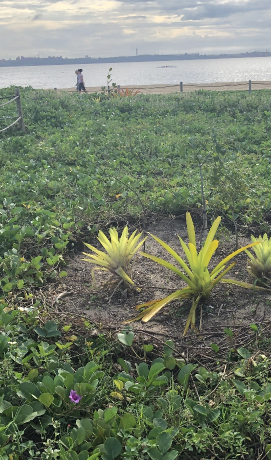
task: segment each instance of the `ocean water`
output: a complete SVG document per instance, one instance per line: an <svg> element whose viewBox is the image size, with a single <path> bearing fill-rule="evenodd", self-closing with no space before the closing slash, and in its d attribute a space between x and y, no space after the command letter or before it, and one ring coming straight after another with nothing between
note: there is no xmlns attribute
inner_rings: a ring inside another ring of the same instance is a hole
<svg viewBox="0 0 271 460"><path fill-rule="evenodd" d="M127 63L72 65L5 67L0 67L0 89L11 85L22 86L31 86L38 89L63 88L70 88L75 86L76 81L75 70L82 66L86 87L106 85L108 70L112 66L112 81L120 86L133 85L178 84L182 81L184 84L195 83L232 82L247 81L271 81L271 57L253 58L210 59L202 60L170 61Z"/></svg>

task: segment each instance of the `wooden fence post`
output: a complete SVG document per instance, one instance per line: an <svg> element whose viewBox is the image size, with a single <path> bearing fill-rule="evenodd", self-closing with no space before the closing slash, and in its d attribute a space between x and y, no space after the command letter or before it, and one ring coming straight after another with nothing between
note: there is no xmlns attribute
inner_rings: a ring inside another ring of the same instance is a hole
<svg viewBox="0 0 271 460"><path fill-rule="evenodd" d="M183 92L183 82L180 82L180 92Z"/></svg>
<svg viewBox="0 0 271 460"><path fill-rule="evenodd" d="M249 94L251 94L251 80L249 80Z"/></svg>
<svg viewBox="0 0 271 460"><path fill-rule="evenodd" d="M20 117L19 124L20 128L24 133L25 131L25 125L24 123L22 109L21 104L20 93L18 88L17 87L15 93L17 97L16 102L17 107L18 117Z"/></svg>

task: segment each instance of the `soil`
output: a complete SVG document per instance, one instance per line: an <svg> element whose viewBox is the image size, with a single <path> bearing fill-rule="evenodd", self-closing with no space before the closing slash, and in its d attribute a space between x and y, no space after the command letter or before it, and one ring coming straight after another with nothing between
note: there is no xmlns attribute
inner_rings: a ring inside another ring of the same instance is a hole
<svg viewBox="0 0 271 460"><path fill-rule="evenodd" d="M62 284L52 286L52 291L47 293L47 297L50 302L55 313L61 316L85 318L99 330L109 329L113 332L118 332L124 329L123 322L136 316L135 306L155 299L164 298L172 292L185 286L181 279L172 272L146 258L141 255L137 255L133 264L133 279L141 291L137 293L129 293L127 297L123 293L110 279L111 275L106 272L95 270L96 287L93 286L91 272L93 265L83 261L83 256L81 252L70 256L66 269L68 276L64 278ZM199 336L193 331L189 331L186 337L182 337L186 321L191 305L190 301L182 305L180 301L175 301L165 307L151 320L147 323L138 321L131 324L135 333L141 336L145 341L156 339L163 342L169 339L188 353L189 347L196 349L198 353L211 343L215 343L222 347L226 347L230 338L225 334L224 329L228 328L234 331L234 336L231 340L234 347L242 346L254 336L249 324L261 324L266 328L270 323L271 292L265 291L257 291L247 290L233 285L220 283L214 290L208 302L197 308L197 324L202 317L202 328ZM164 217L148 225L147 231L163 240L184 258L178 235L187 243L187 233L185 220L181 218ZM243 252L235 258L236 264L226 277L254 283L246 270L247 256ZM213 267L228 254L235 250L233 237L228 242L222 237L212 262ZM150 235L146 242L146 252L175 263L171 257ZM250 240L246 238L240 238L239 246L249 244ZM196 241L200 241L200 228L198 228Z"/></svg>

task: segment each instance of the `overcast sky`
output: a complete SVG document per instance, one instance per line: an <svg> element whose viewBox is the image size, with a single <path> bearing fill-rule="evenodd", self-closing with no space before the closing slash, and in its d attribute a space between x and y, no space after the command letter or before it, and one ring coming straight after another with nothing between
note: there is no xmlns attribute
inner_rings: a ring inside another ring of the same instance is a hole
<svg viewBox="0 0 271 460"><path fill-rule="evenodd" d="M170 54L198 52L204 54L271 50L271 0L152 0L148 1L134 0L0 0L0 59L21 56L37 56L44 57L50 55L69 57L85 56L98 57L129 55L136 55L136 47L139 54Z"/></svg>

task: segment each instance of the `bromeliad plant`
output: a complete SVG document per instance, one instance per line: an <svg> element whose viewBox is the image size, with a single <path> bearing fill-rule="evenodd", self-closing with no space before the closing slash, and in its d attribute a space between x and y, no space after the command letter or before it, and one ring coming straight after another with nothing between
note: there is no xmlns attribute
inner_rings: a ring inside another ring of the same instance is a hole
<svg viewBox="0 0 271 460"><path fill-rule="evenodd" d="M185 275L181 270L170 263L162 259L146 253L140 253L144 256L156 262L177 274L188 286L178 290L165 298L138 305L135 309L142 310L137 317L126 323L141 319L146 323L165 306L172 301L178 299L192 299L193 303L188 317L183 335L185 335L189 327L196 329L195 324L195 316L197 305L201 299L207 299L210 295L214 287L220 282L234 284L246 288L253 289L254 285L236 280L224 278L227 272L231 270L235 264L235 262L226 267L227 263L238 254L250 247L259 244L256 242L252 243L235 251L225 258L210 272L208 268L210 261L218 246L219 242L214 237L222 217L218 217L214 222L208 234L204 245L198 254L197 252L196 245L195 231L193 222L190 213L186 213L186 218L189 241L188 245L179 237L183 249L189 264L189 267L182 258L169 246L164 242L153 235L151 235L176 261L184 271Z"/></svg>
<svg viewBox="0 0 271 460"><path fill-rule="evenodd" d="M121 98L125 97L133 97L140 93L140 90L135 90L135 88L131 89L130 89L126 87L125 89L121 88L118 88L116 93L115 91L114 96L117 97Z"/></svg>
<svg viewBox="0 0 271 460"><path fill-rule="evenodd" d="M104 233L100 230L97 238L106 251L107 252L102 252L91 245L86 243L84 243L87 247L96 253L96 255L94 255L82 252L89 258L82 260L97 265L92 270L92 276L95 284L94 270L97 269L108 271L118 278L122 282L124 282L125 287L130 287L135 284L131 278L131 261L133 257L145 241L147 237L146 237L138 244L140 238L143 233L136 234L137 230L134 231L130 237L129 237L127 225L123 231L121 236L119 239L117 230L113 228L109 230L111 241L106 237Z"/></svg>
<svg viewBox="0 0 271 460"><path fill-rule="evenodd" d="M269 240L266 233L263 237L259 236L259 238L251 237L252 242L259 244L253 248L256 255L256 257L253 256L250 251L247 250L245 251L249 258L248 265L248 271L256 278L263 281L265 279L271 279L271 237Z"/></svg>

